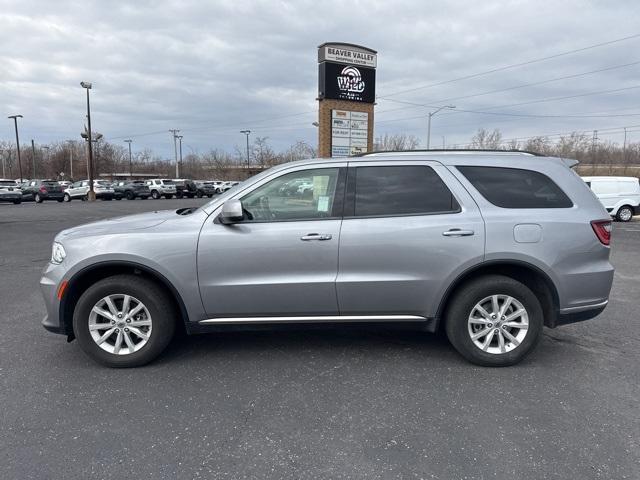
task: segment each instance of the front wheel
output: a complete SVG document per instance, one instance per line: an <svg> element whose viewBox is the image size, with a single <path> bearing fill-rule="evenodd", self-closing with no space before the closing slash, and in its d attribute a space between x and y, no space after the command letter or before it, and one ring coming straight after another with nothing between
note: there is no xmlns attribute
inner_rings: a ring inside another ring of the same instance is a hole
<svg viewBox="0 0 640 480"><path fill-rule="evenodd" d="M73 316L73 330L80 346L87 355L98 362L111 367L134 367L143 365L155 359L168 345L175 331L175 308L167 298L167 294L156 284L141 277L129 275L116 275L99 281L84 292L76 305Z"/></svg>
<svg viewBox="0 0 640 480"><path fill-rule="evenodd" d="M633 215L633 208L627 205L623 205L625 206L620 207L616 215L616 219L619 221L624 222L628 222L632 219Z"/></svg>
<svg viewBox="0 0 640 480"><path fill-rule="evenodd" d="M21 199L17 199L12 202L15 204L21 204L22 202L22 200Z"/></svg>
<svg viewBox="0 0 640 480"><path fill-rule="evenodd" d="M36 194L34 198L34 201L37 203L42 203L43 201L42 197L38 194Z"/></svg>
<svg viewBox="0 0 640 480"><path fill-rule="evenodd" d="M174 197L172 196L174 195L169 194L165 195L166 200L167 199L170 199Z"/></svg>
<svg viewBox="0 0 640 480"><path fill-rule="evenodd" d="M446 333L451 343L461 355L471 362L479 365L499 367L516 364L534 349L540 338L543 326L543 315L540 303L532 291L523 284L509 277L494 275L489 275L474 280L462 286L452 299L446 315Z"/></svg>
<svg viewBox="0 0 640 480"><path fill-rule="evenodd" d="M152 198L155 199L159 199L160 197L160 195L158 191L154 190L153 190L151 194Z"/></svg>
<svg viewBox="0 0 640 480"><path fill-rule="evenodd" d="M65 193L63 198L64 198L65 203L66 202L70 202L72 200L69 194L67 193Z"/></svg>

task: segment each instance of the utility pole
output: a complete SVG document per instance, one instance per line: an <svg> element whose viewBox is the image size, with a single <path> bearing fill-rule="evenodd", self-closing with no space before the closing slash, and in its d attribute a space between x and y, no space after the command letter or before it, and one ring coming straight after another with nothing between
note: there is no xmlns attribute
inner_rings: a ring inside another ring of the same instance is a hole
<svg viewBox="0 0 640 480"><path fill-rule="evenodd" d="M46 157L44 154L42 157L41 162L43 165L47 165L49 161L49 153L50 147L48 146L43 146L40 148L46 150Z"/></svg>
<svg viewBox="0 0 640 480"><path fill-rule="evenodd" d="M246 135L246 144L247 164L247 179L250 175L249 173L250 165L249 142L249 136L251 132L250 130L243 130L239 132Z"/></svg>
<svg viewBox="0 0 640 480"><path fill-rule="evenodd" d="M179 167L178 160L177 145L176 143L177 133L181 131L178 129L172 129L168 131L171 132L173 137L174 148L174 152L176 165L176 177L174 178L179 178Z"/></svg>
<svg viewBox="0 0 640 480"><path fill-rule="evenodd" d="M129 157L129 173L131 179L132 177L132 157L131 146L132 140L130 139L126 139L128 140L124 140L124 142L128 143Z"/></svg>
<svg viewBox="0 0 640 480"><path fill-rule="evenodd" d="M432 117L442 110L445 109L454 109L457 107L453 105L446 105L438 108L434 111L428 113L428 122L427 143L427 150L430 149L431 124L431 121Z"/></svg>
<svg viewBox="0 0 640 480"><path fill-rule="evenodd" d="M594 130L593 132L592 143L592 149L593 161L594 165L595 165L597 158L597 148L598 134L598 130Z"/></svg>
<svg viewBox="0 0 640 480"><path fill-rule="evenodd" d="M34 141L35 140L31 139L32 153L32 178L36 178L36 163L35 148Z"/></svg>
<svg viewBox="0 0 640 480"><path fill-rule="evenodd" d="M4 154L5 150L1 149L0 151L0 155L2 158L2 177L5 178L6 178L5 167L5 158Z"/></svg>
<svg viewBox="0 0 640 480"><path fill-rule="evenodd" d="M80 83L81 87L86 89L87 107L88 131L88 149L89 156L88 160L89 186L89 190L87 195L88 201L95 201L94 183L93 176L93 156L92 133L90 110L90 102L89 91L92 87L92 83L84 81Z"/></svg>
<svg viewBox="0 0 640 480"><path fill-rule="evenodd" d="M183 136L182 135L178 135L177 137L179 141L179 163L182 168L183 159L182 158L182 140ZM178 178L177 176L176 178Z"/></svg>
<svg viewBox="0 0 640 480"><path fill-rule="evenodd" d="M13 119L15 121L14 122L16 141L17 154L19 170L20 181L22 184L23 178L22 174L21 161L20 148L19 137L18 133L17 118L23 118L23 116L21 115L13 115L8 117L9 119Z"/></svg>
<svg viewBox="0 0 640 480"><path fill-rule="evenodd" d="M623 151L623 164L626 164L626 157L627 139L627 127L624 127L624 132Z"/></svg>

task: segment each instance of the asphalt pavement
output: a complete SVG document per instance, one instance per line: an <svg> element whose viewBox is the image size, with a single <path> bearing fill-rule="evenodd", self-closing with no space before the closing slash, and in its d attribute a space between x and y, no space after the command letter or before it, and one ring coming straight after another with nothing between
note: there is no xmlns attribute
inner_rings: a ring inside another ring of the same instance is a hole
<svg viewBox="0 0 640 480"><path fill-rule="evenodd" d="M94 220L144 211L198 205L202 200L175 200L0 205L0 479L159 478L448 479L640 479L640 222L614 225L612 260L617 270L609 307L597 319L546 331L538 349L518 366L500 369L479 368L464 361L443 337L405 329L374 326L299 327L255 332L226 332L177 339L160 359L141 369L112 370L96 365L64 337L46 332L40 325L45 309L37 286L41 271L49 258L52 239L59 230Z"/></svg>

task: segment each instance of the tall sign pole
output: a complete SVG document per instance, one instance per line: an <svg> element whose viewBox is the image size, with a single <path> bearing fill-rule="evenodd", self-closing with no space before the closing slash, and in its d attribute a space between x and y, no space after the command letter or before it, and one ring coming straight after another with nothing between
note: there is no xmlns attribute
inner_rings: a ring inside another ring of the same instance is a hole
<svg viewBox="0 0 640 480"><path fill-rule="evenodd" d="M373 151L373 132L377 59L377 52L369 48L348 43L330 42L318 46L319 79L318 84L319 118L318 123L318 151L320 157L345 157Z"/></svg>

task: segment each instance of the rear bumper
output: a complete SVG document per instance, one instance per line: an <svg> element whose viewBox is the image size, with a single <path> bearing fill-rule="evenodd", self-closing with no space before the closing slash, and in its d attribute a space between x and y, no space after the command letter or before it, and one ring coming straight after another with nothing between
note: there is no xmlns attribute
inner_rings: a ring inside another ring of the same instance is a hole
<svg viewBox="0 0 640 480"><path fill-rule="evenodd" d="M0 203L1 201L12 202L18 200L22 200L22 194L20 193L3 193L5 194L0 194Z"/></svg>
<svg viewBox="0 0 640 480"><path fill-rule="evenodd" d="M590 305L587 305L562 309L552 325L549 325L551 328L592 319L602 313L608 304L608 300Z"/></svg>

